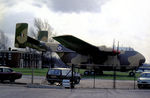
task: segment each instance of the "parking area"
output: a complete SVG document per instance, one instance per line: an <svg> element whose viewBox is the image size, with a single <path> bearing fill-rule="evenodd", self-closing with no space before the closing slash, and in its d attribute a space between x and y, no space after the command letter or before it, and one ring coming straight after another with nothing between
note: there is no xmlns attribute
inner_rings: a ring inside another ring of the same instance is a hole
<svg viewBox="0 0 150 98"><path fill-rule="evenodd" d="M113 82L114 84L113 80L111 80L97 79L93 80L95 79L83 79L81 80L79 85L76 85L77 88L105 88L103 89L108 88L110 89L114 87L114 86ZM117 80L116 83L115 87L119 89L136 89L137 88L136 83L134 85L134 81L124 80Z"/></svg>
<svg viewBox="0 0 150 98"><path fill-rule="evenodd" d="M76 89L87 89L91 88L92 90L92 88L103 89L112 89L114 87L114 83L113 85L114 81L113 80L101 79L90 79L82 78L80 81L80 83L76 85L75 86ZM138 89L137 86L137 82L132 80L116 80L115 88L116 87L118 89ZM7 82L6 80L4 83L0 83L0 85L20 85L27 86L25 85L31 84L32 80L32 77L27 75L23 75L23 77L22 78L15 81L15 83L9 83L9 81ZM60 86L60 88L62 87L59 85L58 84L50 85L46 80L44 76L34 76L33 84L40 85L47 87L58 87Z"/></svg>

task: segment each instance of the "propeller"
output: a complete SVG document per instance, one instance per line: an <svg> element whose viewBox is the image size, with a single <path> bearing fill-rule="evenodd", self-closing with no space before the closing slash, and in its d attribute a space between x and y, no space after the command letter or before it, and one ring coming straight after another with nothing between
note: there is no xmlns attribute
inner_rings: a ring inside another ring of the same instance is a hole
<svg viewBox="0 0 150 98"><path fill-rule="evenodd" d="M117 50L117 54L120 54L119 46L119 42L118 40Z"/></svg>
<svg viewBox="0 0 150 98"><path fill-rule="evenodd" d="M115 48L115 38L113 41L113 49L112 50L115 55L116 55L120 54L119 47L119 40L117 46L117 51Z"/></svg>

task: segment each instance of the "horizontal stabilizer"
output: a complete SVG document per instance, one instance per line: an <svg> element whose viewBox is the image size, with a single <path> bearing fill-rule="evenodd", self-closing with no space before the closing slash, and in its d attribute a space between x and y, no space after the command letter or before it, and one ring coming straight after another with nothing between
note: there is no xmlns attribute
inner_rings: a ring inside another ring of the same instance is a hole
<svg viewBox="0 0 150 98"><path fill-rule="evenodd" d="M27 47L39 50L39 51L43 51L50 50L50 48L49 48L45 45L46 44L39 41L28 36L27 37L28 28L28 24L26 23L17 23L16 26L15 41L15 47L18 48L26 48Z"/></svg>

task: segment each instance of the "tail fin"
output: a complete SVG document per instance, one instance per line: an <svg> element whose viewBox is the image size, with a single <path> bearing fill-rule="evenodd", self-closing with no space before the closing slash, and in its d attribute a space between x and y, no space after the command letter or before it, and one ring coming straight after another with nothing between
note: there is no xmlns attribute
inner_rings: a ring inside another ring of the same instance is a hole
<svg viewBox="0 0 150 98"><path fill-rule="evenodd" d="M28 24L26 23L17 23L16 26L15 39L15 47L20 48L25 48L26 46L27 38Z"/></svg>
<svg viewBox="0 0 150 98"><path fill-rule="evenodd" d="M39 31L38 34L38 40L40 41L47 42L48 40L48 31Z"/></svg>

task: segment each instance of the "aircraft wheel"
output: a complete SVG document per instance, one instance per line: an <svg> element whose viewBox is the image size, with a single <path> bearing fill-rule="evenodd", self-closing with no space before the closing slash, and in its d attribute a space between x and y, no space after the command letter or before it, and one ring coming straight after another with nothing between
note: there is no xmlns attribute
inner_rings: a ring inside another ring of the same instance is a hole
<svg viewBox="0 0 150 98"><path fill-rule="evenodd" d="M135 76L135 73L134 72L130 72L129 75L129 76L133 77L131 76Z"/></svg>
<svg viewBox="0 0 150 98"><path fill-rule="evenodd" d="M5 82L3 81L5 80L0 80L1 83Z"/></svg>
<svg viewBox="0 0 150 98"><path fill-rule="evenodd" d="M89 71L85 71L84 74L85 75L89 75L90 72Z"/></svg>
<svg viewBox="0 0 150 98"><path fill-rule="evenodd" d="M94 75L95 73L96 72L92 71L91 70L90 75Z"/></svg>

